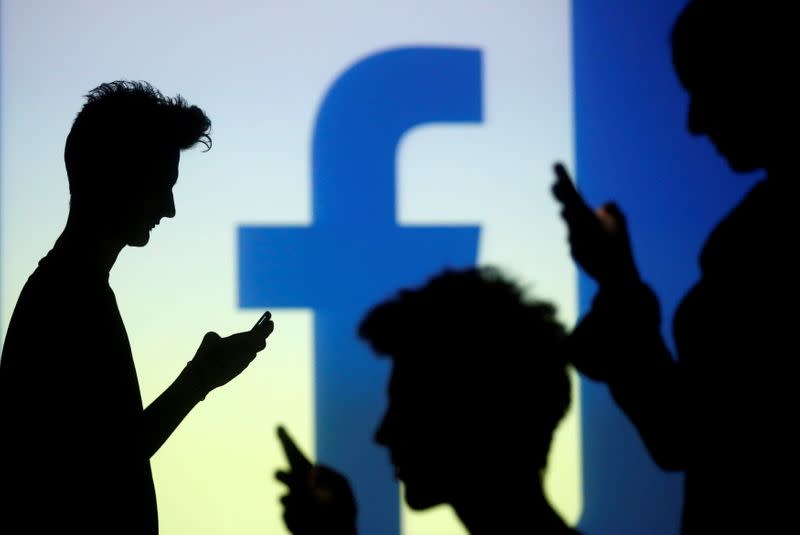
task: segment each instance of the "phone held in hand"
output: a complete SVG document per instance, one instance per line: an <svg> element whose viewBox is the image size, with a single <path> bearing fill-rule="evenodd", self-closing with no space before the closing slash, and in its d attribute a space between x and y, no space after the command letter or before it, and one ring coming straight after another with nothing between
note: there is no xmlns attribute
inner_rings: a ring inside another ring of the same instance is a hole
<svg viewBox="0 0 800 535"><path fill-rule="evenodd" d="M283 426L279 426L277 430L278 437L290 466L291 470L298 473L304 473L311 469L313 465L308 458L299 448Z"/></svg>
<svg viewBox="0 0 800 535"><path fill-rule="evenodd" d="M261 328L263 325L265 323L271 319L271 314L269 311L265 311L258 320L253 327L253 331L254 330Z"/></svg>

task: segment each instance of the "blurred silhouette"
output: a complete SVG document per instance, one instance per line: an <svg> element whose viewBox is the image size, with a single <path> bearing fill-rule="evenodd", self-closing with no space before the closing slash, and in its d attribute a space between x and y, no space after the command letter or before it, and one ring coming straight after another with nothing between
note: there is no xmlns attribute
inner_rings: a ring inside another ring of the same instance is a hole
<svg viewBox="0 0 800 535"><path fill-rule="evenodd" d="M209 120L200 108L188 105L181 97L167 98L147 83L119 81L101 85L90 92L67 137L64 156L70 187L70 210L64 231L24 285L10 322L0 362L0 475L0 533L32 532L119 533L153 534L158 532L156 500L149 460L187 414L207 393L238 375L262 348L274 325L267 317L250 331L223 338L212 332L205 335L196 354L172 385L144 410L128 337L107 277L124 246L144 246L161 218L175 216L172 189L178 177L179 152L200 142L210 149Z"/></svg>
<svg viewBox="0 0 800 535"><path fill-rule="evenodd" d="M792 427L796 403L792 396L794 375L783 370L785 357L797 344L791 310L797 297L795 246L798 226L794 216L797 190L793 175L797 113L797 82L792 71L796 40L787 3L773 1L693 0L684 8L672 30L673 63L689 98L688 128L693 135L706 135L735 172L766 170L766 175L714 229L700 255L701 278L680 304L672 324L678 359L674 362L660 335L660 315L657 297L641 280L632 255L626 222L620 209L611 202L593 212L577 192L563 166L557 165L554 193L563 206L573 258L599 285L591 308L564 344L570 359L587 377L608 383L612 395L637 428L654 460L664 469L686 471L682 533L784 532L797 523L786 514L793 509L794 492L783 490L797 480L796 444Z"/></svg>
<svg viewBox="0 0 800 535"><path fill-rule="evenodd" d="M374 307L361 322L358 333L378 355L388 356L392 362L387 408L374 440L387 448L398 479L404 483L404 499L412 509L423 510L442 504L450 504L471 534L529 531L548 534L573 533L547 502L542 486L552 434L569 405L570 387L566 367L556 350L564 335L552 304L524 299L522 289L501 275L495 268L442 272L420 288L401 290L395 297ZM289 440L284 430L278 430L291 465L289 472L279 472L276 477L290 488L283 500L286 524L295 535L327 533L355 534L355 505L345 478L327 466L313 466Z"/></svg>
<svg viewBox="0 0 800 535"><path fill-rule="evenodd" d="M290 492L281 498L284 509L283 519L289 530L296 535L324 534L337 535L353 535L357 533L357 510L355 497L348 481L342 474L327 466L319 464L314 465L299 448L283 427L278 427L277 434L289 463L289 471L279 471L276 475L277 479L289 487Z"/></svg>

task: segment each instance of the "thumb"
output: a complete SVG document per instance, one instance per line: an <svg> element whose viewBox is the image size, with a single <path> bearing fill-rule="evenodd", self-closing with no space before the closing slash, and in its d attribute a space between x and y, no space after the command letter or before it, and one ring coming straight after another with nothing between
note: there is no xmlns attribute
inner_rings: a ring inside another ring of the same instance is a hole
<svg viewBox="0 0 800 535"><path fill-rule="evenodd" d="M612 202L608 202L601 206L597 211L597 216L606 231L612 234L622 234L627 235L627 222L623 213L617 204Z"/></svg>
<svg viewBox="0 0 800 535"><path fill-rule="evenodd" d="M215 342L220 340L221 338L219 334L213 331L208 331L204 336L202 342L202 344L207 344Z"/></svg>
<svg viewBox="0 0 800 535"><path fill-rule="evenodd" d="M626 226L626 218L624 214L616 202L609 202L604 205L606 212L614 218L621 225Z"/></svg>
<svg viewBox="0 0 800 535"><path fill-rule="evenodd" d="M202 357L204 355L212 351L214 347L218 344L221 338L216 332L210 331L205 334L197 351L196 356Z"/></svg>

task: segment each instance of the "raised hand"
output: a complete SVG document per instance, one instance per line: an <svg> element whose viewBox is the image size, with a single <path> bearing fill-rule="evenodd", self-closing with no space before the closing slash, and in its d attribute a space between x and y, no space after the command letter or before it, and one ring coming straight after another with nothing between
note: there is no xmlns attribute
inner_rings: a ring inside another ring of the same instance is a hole
<svg viewBox="0 0 800 535"><path fill-rule="evenodd" d="M213 332L206 333L195 356L189 364L198 387L205 393L225 384L241 373L266 345L266 338L273 332L274 324L270 319L270 313L266 313L251 330L234 334L224 338Z"/></svg>
<svg viewBox="0 0 800 535"><path fill-rule="evenodd" d="M553 194L562 206L561 214L568 226L570 247L572 256L585 272L600 284L636 282L639 278L633 257L625 217L615 203L607 203L594 211L590 208L579 193L564 166L559 163L554 166L556 180L552 188Z"/></svg>
<svg viewBox="0 0 800 535"><path fill-rule="evenodd" d="M356 507L354 495L346 478L331 468L321 465L314 465L300 450L283 427L279 427L277 433L289 463L289 471L277 471L276 479L288 486L288 493L281 498L284 509L283 519L288 529L295 535L356 535Z"/></svg>

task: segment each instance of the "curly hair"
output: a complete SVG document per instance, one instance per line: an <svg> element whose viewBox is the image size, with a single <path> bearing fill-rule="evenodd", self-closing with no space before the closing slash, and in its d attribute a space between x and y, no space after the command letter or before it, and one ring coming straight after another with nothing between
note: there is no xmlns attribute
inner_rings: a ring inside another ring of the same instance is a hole
<svg viewBox="0 0 800 535"><path fill-rule="evenodd" d="M459 270L446 270L430 279L422 287L401 290L392 298L377 305L366 314L358 328L358 334L378 355L387 356L397 364L413 366L419 373L411 376L432 378L441 385L442 396L461 396L480 391L483 404L499 419L503 419L525 432L533 450L531 454L541 469L545 466L553 431L570 405L570 385L566 361L560 356L559 345L565 336L565 329L556 318L556 309L551 303L526 298L522 288L492 266Z"/></svg>
<svg viewBox="0 0 800 535"><path fill-rule="evenodd" d="M148 151L188 149L198 143L204 145L207 152L212 144L209 132L212 123L203 110L194 105L189 105L182 96L166 97L146 81L120 81L100 84L85 95L86 101L75 119L65 144L64 158L68 176L71 195L76 196L92 190L99 180L109 180L110 169L129 162L132 155L145 154L138 160L146 160Z"/></svg>

